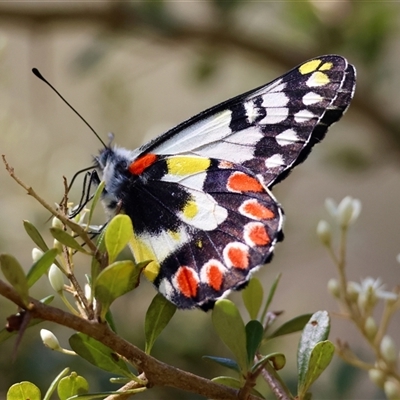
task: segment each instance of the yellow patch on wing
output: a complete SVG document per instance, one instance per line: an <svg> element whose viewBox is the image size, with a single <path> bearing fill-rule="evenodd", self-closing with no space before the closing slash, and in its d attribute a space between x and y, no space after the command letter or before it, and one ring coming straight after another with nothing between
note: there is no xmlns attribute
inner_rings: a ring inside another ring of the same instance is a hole
<svg viewBox="0 0 400 400"><path fill-rule="evenodd" d="M171 157L167 159L168 173L174 175L188 175L197 173L205 171L209 168L211 164L211 160L207 158L202 157L186 156L174 156L176 157Z"/></svg>
<svg viewBox="0 0 400 400"><path fill-rule="evenodd" d="M299 72L304 75L305 75L312 72L317 70L317 69L321 63L321 60L317 59L315 59L302 64L299 68Z"/></svg>
<svg viewBox="0 0 400 400"><path fill-rule="evenodd" d="M195 201L191 200L189 200L185 205L183 210L183 214L186 218L191 219L193 219L198 213L199 209Z"/></svg>
<svg viewBox="0 0 400 400"><path fill-rule="evenodd" d="M327 62L323 64L319 69L320 71L329 70L333 67L333 63L331 62Z"/></svg>

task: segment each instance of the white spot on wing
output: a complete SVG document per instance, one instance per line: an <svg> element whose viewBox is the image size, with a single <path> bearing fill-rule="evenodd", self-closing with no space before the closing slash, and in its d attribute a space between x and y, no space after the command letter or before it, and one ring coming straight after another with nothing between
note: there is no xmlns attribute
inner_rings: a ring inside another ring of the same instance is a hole
<svg viewBox="0 0 400 400"><path fill-rule="evenodd" d="M287 105L289 99L288 98L284 92L269 92L261 96L263 100L262 105L267 108L271 107L272 108L276 108L283 107Z"/></svg>
<svg viewBox="0 0 400 400"><path fill-rule="evenodd" d="M291 144L295 142L299 142L301 139L298 137L296 132L292 129L287 129L281 133L276 136L275 138L277 142L280 146L285 146Z"/></svg>
<svg viewBox="0 0 400 400"><path fill-rule="evenodd" d="M245 145L250 146L255 146L264 136L260 129L257 127L250 127L243 130L234 133L227 138L225 142ZM223 159L226 159L225 154L224 155ZM251 159L253 156L251 153Z"/></svg>
<svg viewBox="0 0 400 400"><path fill-rule="evenodd" d="M258 123L263 124L274 124L282 122L287 118L289 110L285 107L281 107L283 108L267 108L267 115Z"/></svg>
<svg viewBox="0 0 400 400"><path fill-rule="evenodd" d="M280 167L286 165L281 155L280 154L276 154L270 157L265 160L265 166L268 168L273 168Z"/></svg>
<svg viewBox="0 0 400 400"><path fill-rule="evenodd" d="M178 213L178 217L185 223L189 225L202 230L209 231L216 229L228 216L228 211L223 207L219 205L212 196L204 192L192 190L188 190L192 198L190 201L194 203L193 207L196 209L196 214L188 216L181 212Z"/></svg>
<svg viewBox="0 0 400 400"><path fill-rule="evenodd" d="M203 146L210 145L220 141L233 132L229 127L231 120L232 111L226 110L199 121L180 131L168 139L158 145L153 151L157 154L164 154L189 153Z"/></svg>
<svg viewBox="0 0 400 400"><path fill-rule="evenodd" d="M304 95L302 100L304 105L312 105L317 103L323 100L323 97L317 93L313 92L308 92L308 93Z"/></svg>
<svg viewBox="0 0 400 400"><path fill-rule="evenodd" d="M244 109L245 107L247 119L250 124L253 124L258 116L259 116L259 112L257 106L251 101L246 101L244 104Z"/></svg>
<svg viewBox="0 0 400 400"><path fill-rule="evenodd" d="M304 109L299 111L298 111L294 116L295 121L299 123L303 123L308 121L314 118L315 116L313 113L308 110Z"/></svg>
<svg viewBox="0 0 400 400"><path fill-rule="evenodd" d="M167 298L167 299L172 300L174 293L175 292L173 287L169 281L165 278L163 279L162 279L158 287L158 291Z"/></svg>

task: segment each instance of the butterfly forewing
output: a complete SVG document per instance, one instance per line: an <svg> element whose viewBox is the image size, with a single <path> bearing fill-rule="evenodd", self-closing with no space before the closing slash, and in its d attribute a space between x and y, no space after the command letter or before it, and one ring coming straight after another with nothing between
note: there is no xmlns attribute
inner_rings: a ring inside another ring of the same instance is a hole
<svg viewBox="0 0 400 400"><path fill-rule="evenodd" d="M285 177L293 167L306 158L312 146L323 138L328 127L340 118L350 103L355 87L355 70L342 56L328 55L307 61L271 83L215 106L186 121L137 150L131 152L121 148L106 148L96 160L100 172L104 172L106 206L112 211L119 209L131 217L134 229L134 238L131 245L136 261L153 260L144 273L155 285L161 293L180 308L200 307L206 309L212 306L216 299L235 289L242 288L259 265L270 261L275 244L282 239L283 210L268 189Z"/></svg>

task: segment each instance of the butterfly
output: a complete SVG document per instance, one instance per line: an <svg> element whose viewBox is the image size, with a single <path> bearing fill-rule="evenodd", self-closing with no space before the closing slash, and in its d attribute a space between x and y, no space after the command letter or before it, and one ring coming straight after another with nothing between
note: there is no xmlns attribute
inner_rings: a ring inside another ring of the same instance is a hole
<svg viewBox="0 0 400 400"><path fill-rule="evenodd" d="M323 138L329 126L339 120L350 104L355 88L355 69L345 58L335 55L325 55L307 61L269 83L210 108L180 124L134 151L112 145L105 146L94 159L95 169L105 184L101 200L110 215L120 212L131 217L134 233L131 247L136 262L152 260L143 273L167 299L179 308L186 309L198 307L206 310L212 307L216 300L226 295L232 290L240 290L247 284L252 274L262 265L270 261L276 244L283 239L282 227L285 213L269 189L286 177L293 168L307 157L313 146Z"/></svg>

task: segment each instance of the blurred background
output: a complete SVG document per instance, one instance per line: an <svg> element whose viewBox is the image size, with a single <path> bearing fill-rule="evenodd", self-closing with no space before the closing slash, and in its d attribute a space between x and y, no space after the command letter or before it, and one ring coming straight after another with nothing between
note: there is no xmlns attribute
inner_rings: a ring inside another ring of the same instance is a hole
<svg viewBox="0 0 400 400"><path fill-rule="evenodd" d="M278 272L283 274L272 308L284 312L280 322L321 309L330 311L332 319L331 340L347 340L354 351L368 362L372 357L350 323L336 315L337 306L326 290L326 282L337 274L327 253L314 234L318 220L328 217L323 203L328 196L339 202L346 194L361 199L363 206L362 213L349 237L348 276L357 282L368 276L381 277L389 290L400 283L400 272L396 257L400 250L400 165L399 161L400 141L400 75L398 71L400 48L400 8L396 2L318 1L279 2L234 0L185 1L109 1L80 2L48 1L2 2L0 8L0 152L5 155L18 176L51 204L60 201L63 193L63 176L70 179L76 171L91 164L92 157L102 146L91 132L55 94L30 72L35 66L79 111L106 142L108 132L113 132L119 145L132 149L204 109L269 81L311 57L329 53L340 53L356 66L358 73L356 96L348 112L340 123L331 128L325 140L315 148L309 159L273 190L286 212L285 240L276 250L274 260L257 274L267 291ZM44 323L29 330L22 342L16 360L12 362L13 338L0 347L0 398L4 398L8 387L17 381L32 380L44 393L54 377L68 365L89 380L91 391L116 388L108 383L109 375L76 360L44 348L39 339L39 328L53 329L65 347L72 332ZM154 355L163 361L207 377L226 374L224 370L201 359L202 355L231 356L213 332L210 315L197 310L177 313L154 347ZM22 220L29 220L39 228L50 244L48 213L11 179L4 168L0 168L0 252L13 253L27 270L31 264L32 243L23 229ZM362 374L336 358L315 389L315 397L321 399L346 398L379 399L385 396ZM118 300L112 307L120 334L143 348L143 315L155 293L150 284L144 281L136 291ZM288 340L274 341L266 351L283 351L289 363L281 374L295 385L296 336ZM200 397L167 389L155 389L139 396L144 399L195 399ZM34 296L43 297L53 290L43 277L33 290ZM0 298L0 316L2 321L16 309L8 302ZM400 322L398 317L390 326L390 332L400 348L399 334ZM88 271L87 260L78 258L76 267L82 274ZM78 201L81 189L77 183L69 199ZM241 296L235 293L232 297L242 308ZM268 389L261 387L260 391L268 395ZM99 213L99 224L105 218Z"/></svg>

